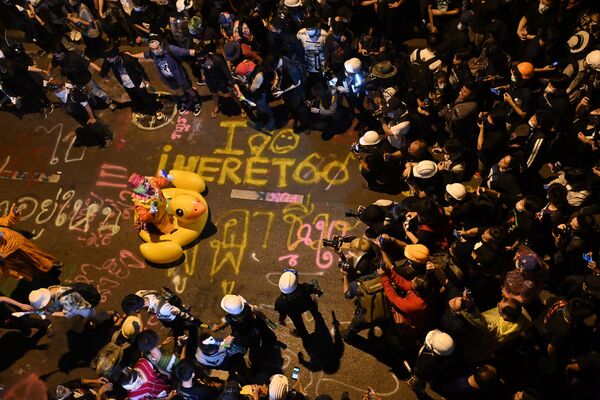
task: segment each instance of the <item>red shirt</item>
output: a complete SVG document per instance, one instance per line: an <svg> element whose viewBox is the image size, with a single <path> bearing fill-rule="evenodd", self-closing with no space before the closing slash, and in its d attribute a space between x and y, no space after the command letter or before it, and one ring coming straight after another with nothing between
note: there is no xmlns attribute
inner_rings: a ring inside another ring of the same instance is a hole
<svg viewBox="0 0 600 400"><path fill-rule="evenodd" d="M131 400L140 400L153 399L157 398L160 393L164 391L168 395L172 388L166 376L155 371L151 363L146 359L141 359L134 365L139 374L143 374L146 378L146 382L137 389L128 392L128 398Z"/></svg>
<svg viewBox="0 0 600 400"><path fill-rule="evenodd" d="M429 316L426 302L412 290L410 281L404 278L391 269L390 273L382 276L381 279L386 296L391 303L396 312L402 316L404 320L401 324L416 328L419 331L426 327ZM392 280L398 288L407 292L404 298L400 296L392 285Z"/></svg>

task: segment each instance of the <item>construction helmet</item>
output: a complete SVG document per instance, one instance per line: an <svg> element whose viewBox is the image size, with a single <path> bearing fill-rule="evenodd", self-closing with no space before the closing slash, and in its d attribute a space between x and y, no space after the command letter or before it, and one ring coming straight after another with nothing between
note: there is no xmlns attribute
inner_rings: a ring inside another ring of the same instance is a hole
<svg viewBox="0 0 600 400"><path fill-rule="evenodd" d="M407 259L420 264L426 264L429 260L430 254L428 249L425 245L419 244L410 244L405 247L404 254Z"/></svg>
<svg viewBox="0 0 600 400"><path fill-rule="evenodd" d="M279 283L279 287L281 292L285 294L289 294L294 292L298 286L297 273L290 271L286 271L280 276Z"/></svg>
<svg viewBox="0 0 600 400"><path fill-rule="evenodd" d="M529 62L522 62L518 64L517 65L517 70L518 70L520 74L522 79L531 79L534 75L534 65Z"/></svg>
<svg viewBox="0 0 600 400"><path fill-rule="evenodd" d="M221 308L228 313L235 316L241 314L244 308L246 301L242 296L229 294L229 295L224 296L221 302Z"/></svg>

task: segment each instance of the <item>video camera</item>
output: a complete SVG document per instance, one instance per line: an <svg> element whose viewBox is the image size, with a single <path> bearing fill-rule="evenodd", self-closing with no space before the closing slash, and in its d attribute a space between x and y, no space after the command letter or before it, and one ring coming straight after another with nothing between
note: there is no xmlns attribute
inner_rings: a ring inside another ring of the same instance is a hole
<svg viewBox="0 0 600 400"><path fill-rule="evenodd" d="M376 146L377 145L369 146L364 146L362 145L358 142L353 142L350 147L350 151L356 154L363 153L370 153L374 151Z"/></svg>
<svg viewBox="0 0 600 400"><path fill-rule="evenodd" d="M340 252L341 246L342 246L344 242L344 238L341 237L337 235L335 235L330 238L332 239L323 239L322 241L323 247L329 247L333 249L337 252Z"/></svg>
<svg viewBox="0 0 600 400"><path fill-rule="evenodd" d="M340 256L340 260L337 267L349 274L353 273L354 263L350 260L341 252L341 248L344 243L346 238L337 235L333 235L330 239L323 239L322 241L323 247L329 247L333 249Z"/></svg>
<svg viewBox="0 0 600 400"><path fill-rule="evenodd" d="M337 267L346 273L351 282L363 276L374 272L378 265L379 259L378 254L375 247L371 245L369 249L362 249L354 247L354 241L366 240L348 236L343 237L335 235L328 239L323 239L323 246L333 248L340 257ZM347 257L341 250L343 243L351 243L350 249L348 250L351 257Z"/></svg>

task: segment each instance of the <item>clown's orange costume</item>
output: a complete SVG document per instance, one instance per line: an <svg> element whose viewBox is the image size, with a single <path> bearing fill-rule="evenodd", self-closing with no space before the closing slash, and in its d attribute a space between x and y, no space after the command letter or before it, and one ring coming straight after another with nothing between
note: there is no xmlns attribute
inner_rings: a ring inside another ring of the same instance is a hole
<svg viewBox="0 0 600 400"><path fill-rule="evenodd" d="M172 232L174 228L167 212L167 201L162 192L161 188L169 186L170 180L163 177L147 177L134 173L129 177L129 182L134 191L132 195L132 200L134 204L135 216L134 224L135 228L138 232L145 230L153 233L152 228L154 227L164 234L168 234Z"/></svg>
<svg viewBox="0 0 600 400"><path fill-rule="evenodd" d="M9 228L13 226L18 222L19 215L13 204L8 215L0 218L0 251L0 275L4 275L11 276L17 279L24 279L31 281L35 275L41 272L46 273L54 267L60 267L63 265L56 261L53 257L42 250L31 241L19 233Z"/></svg>

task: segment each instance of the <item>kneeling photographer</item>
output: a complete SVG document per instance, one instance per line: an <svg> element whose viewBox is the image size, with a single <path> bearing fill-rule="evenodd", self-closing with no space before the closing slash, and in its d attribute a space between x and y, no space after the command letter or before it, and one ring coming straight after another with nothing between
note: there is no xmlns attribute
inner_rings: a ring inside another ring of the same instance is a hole
<svg viewBox="0 0 600 400"><path fill-rule="evenodd" d="M340 256L339 268L343 276L343 290L345 298L355 300L356 308L352 320L347 328L342 330L342 338L348 339L362 330L374 327L378 323L389 319L389 308L386 302L381 282L376 272L380 262L380 257L372 242L365 238L332 236L332 239L323 239L323 245L334 249Z"/></svg>

